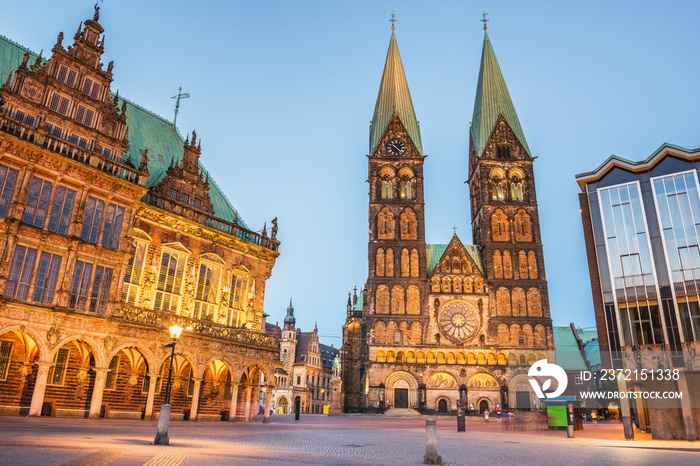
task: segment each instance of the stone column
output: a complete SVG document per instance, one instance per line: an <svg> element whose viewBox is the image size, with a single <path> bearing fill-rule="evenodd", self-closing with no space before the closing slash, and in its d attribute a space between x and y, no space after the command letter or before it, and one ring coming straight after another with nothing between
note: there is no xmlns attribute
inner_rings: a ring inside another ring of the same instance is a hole
<svg viewBox="0 0 700 466"><path fill-rule="evenodd" d="M342 406L341 389L342 383L340 377L335 376L331 379L330 388L330 401L329 414L333 415L342 414Z"/></svg>
<svg viewBox="0 0 700 466"><path fill-rule="evenodd" d="M252 395L250 405L251 406L250 413L250 418L247 420L254 421L258 411L259 386L252 386Z"/></svg>
<svg viewBox="0 0 700 466"><path fill-rule="evenodd" d="M687 373L684 371L680 371L680 376L677 382L678 386L678 391L682 394L682 398L680 399L681 409L681 414L684 426L684 439L690 441L695 441L697 434L695 430L693 415L693 408L691 402L690 392L688 388L687 377Z"/></svg>
<svg viewBox="0 0 700 466"><path fill-rule="evenodd" d="M47 384L49 368L52 366L52 362L40 362L38 365L38 371L30 407L29 416L40 416L44 400L46 386Z"/></svg>
<svg viewBox="0 0 700 466"><path fill-rule="evenodd" d="M196 421L198 418L198 410L200 391L201 387L202 379L198 378L194 378L194 387L191 405L190 412L190 421Z"/></svg>
<svg viewBox="0 0 700 466"><path fill-rule="evenodd" d="M149 386L145 411L144 419L151 419L153 414L153 410L157 380L158 374L149 374Z"/></svg>
<svg viewBox="0 0 700 466"><path fill-rule="evenodd" d="M101 409L102 400L105 386L106 378L109 369L100 368L99 369L95 368L96 374L93 389L92 397L89 412L89 418L99 418Z"/></svg>
<svg viewBox="0 0 700 466"><path fill-rule="evenodd" d="M265 401L264 416L263 423L268 423L271 421L269 420L270 414L270 410L272 403L272 391L273 387L271 386L267 386Z"/></svg>
<svg viewBox="0 0 700 466"><path fill-rule="evenodd" d="M623 428L626 440L634 440L634 430L631 415L630 403L628 397L620 397L620 409L622 420ZM628 392L627 384L625 380L617 379L618 392Z"/></svg>
<svg viewBox="0 0 700 466"><path fill-rule="evenodd" d="M237 408L238 391L239 387L238 384L232 384L232 394L230 404L229 417L229 421L233 422L235 420Z"/></svg>
<svg viewBox="0 0 700 466"><path fill-rule="evenodd" d="M246 421L250 419L251 403L251 393L252 387L247 385L246 390L246 396L245 409L244 418Z"/></svg>

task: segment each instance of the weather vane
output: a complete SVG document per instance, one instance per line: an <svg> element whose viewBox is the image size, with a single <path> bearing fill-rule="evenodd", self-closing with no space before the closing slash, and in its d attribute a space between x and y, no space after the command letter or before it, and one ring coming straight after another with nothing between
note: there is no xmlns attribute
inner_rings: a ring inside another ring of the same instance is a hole
<svg viewBox="0 0 700 466"><path fill-rule="evenodd" d="M172 96L171 99L176 99L175 114L173 122L173 126L176 127L177 113L178 115L179 110L180 100L182 99L189 98L191 94L187 93L182 93L182 87L179 87L179 91L177 95L176 96Z"/></svg>
<svg viewBox="0 0 700 466"><path fill-rule="evenodd" d="M392 24L391 28L393 32L395 29L394 23L398 21L395 18L395 13L392 12L391 16L393 17L389 20Z"/></svg>
<svg viewBox="0 0 700 466"><path fill-rule="evenodd" d="M488 13L484 12L482 12L483 19L479 21L483 22L484 26L483 27L484 30L487 30L487 24L485 24L489 21L486 17Z"/></svg>

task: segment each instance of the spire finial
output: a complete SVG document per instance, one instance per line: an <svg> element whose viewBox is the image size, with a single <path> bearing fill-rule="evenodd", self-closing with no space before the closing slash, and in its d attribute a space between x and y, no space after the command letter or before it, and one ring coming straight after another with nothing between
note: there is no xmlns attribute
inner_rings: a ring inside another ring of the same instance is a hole
<svg viewBox="0 0 700 466"><path fill-rule="evenodd" d="M483 19L479 21L483 22L484 25L483 28L486 32L487 29L487 24L485 24L489 21L486 17L488 13L484 12L482 12L482 15Z"/></svg>
<svg viewBox="0 0 700 466"><path fill-rule="evenodd" d="M391 29L392 31L395 30L395 26L394 23L398 21L395 18L395 14L393 11L391 15L392 18L389 20L392 24Z"/></svg>

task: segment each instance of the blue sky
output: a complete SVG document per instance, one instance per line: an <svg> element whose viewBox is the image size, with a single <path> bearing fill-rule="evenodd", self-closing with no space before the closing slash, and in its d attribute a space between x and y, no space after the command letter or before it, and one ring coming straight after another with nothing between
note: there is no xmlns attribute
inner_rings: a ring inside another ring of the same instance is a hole
<svg viewBox="0 0 700 466"><path fill-rule="evenodd" d="M265 308L271 322L282 321L291 296L299 328L307 332L317 320L322 342L339 347L348 290L362 286L367 276L367 160L369 128L390 36L390 14L396 12L396 36L421 130L425 160L426 239L428 243L448 243L455 224L462 242L472 243L467 188L468 129L471 118L483 37L481 12L488 11L489 35L533 155L552 318L555 325L595 326L591 294L574 175L594 169L612 154L635 160L644 159L665 142L692 148L700 146L697 112L700 90L697 84L700 4L693 1L651 2L487 1L201 1L104 0L100 20L106 31L104 63L115 60L113 91L170 120L178 87L192 96L181 104L177 125L183 134L195 129L202 140L202 160L250 227L258 231L275 216L279 219L280 256L266 287ZM35 0L2 7L0 33L35 51L49 51L61 30L69 44L79 22L93 16L93 2L81 0Z"/></svg>

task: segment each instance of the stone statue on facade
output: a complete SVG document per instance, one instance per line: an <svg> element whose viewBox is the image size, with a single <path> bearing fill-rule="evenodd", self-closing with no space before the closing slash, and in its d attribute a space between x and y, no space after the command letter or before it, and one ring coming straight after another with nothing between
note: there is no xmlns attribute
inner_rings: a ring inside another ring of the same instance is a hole
<svg viewBox="0 0 700 466"><path fill-rule="evenodd" d="M272 221L273 226L271 230L271 238L272 240L276 240L277 231L278 231L277 217L275 217Z"/></svg>
<svg viewBox="0 0 700 466"><path fill-rule="evenodd" d="M94 7L95 10L93 18L94 21L99 21L99 12L100 8L97 3L96 3Z"/></svg>

